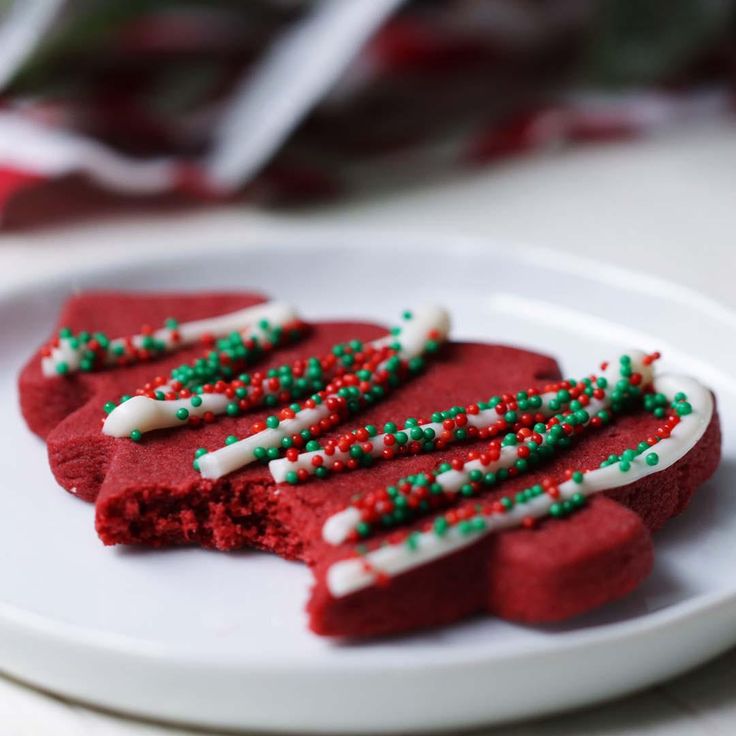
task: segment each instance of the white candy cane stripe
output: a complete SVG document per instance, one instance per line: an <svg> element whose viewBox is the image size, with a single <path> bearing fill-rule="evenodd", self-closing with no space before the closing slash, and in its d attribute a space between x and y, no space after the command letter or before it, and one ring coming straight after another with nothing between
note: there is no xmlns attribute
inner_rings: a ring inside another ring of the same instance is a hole
<svg viewBox="0 0 736 736"><path fill-rule="evenodd" d="M389 544L370 552L362 558L353 558L340 561L331 566L327 574L328 589L334 597L341 597L375 584L377 576L395 576L447 555L472 544L482 537L492 533L520 526L526 518L540 519L548 515L555 500L545 493L525 503L516 505L507 512L483 516L484 529L465 534L456 526L450 527L442 537L431 531L418 533L414 536L412 550L405 544ZM667 469L687 454L703 436L713 416L713 400L710 391L693 378L682 376L662 376L654 379L652 387L672 401L678 392L685 392L693 412L682 417L669 436L652 447L660 459L656 465L647 464L645 452L630 461L630 470L624 472L615 464L585 472L581 483L571 480L559 484L560 500L568 500L578 493L587 496L631 484L654 473Z"/></svg>
<svg viewBox="0 0 736 736"><path fill-rule="evenodd" d="M264 430L244 439L207 454L198 459L199 471L204 478L217 479L255 461L254 450L258 447L270 448L279 446L283 438L297 433L328 417L331 413L327 406L328 395L323 403L312 409L304 408L293 418L282 421L277 428ZM446 339L449 329L449 316L445 310L436 306L428 306L413 312L410 318L406 319L399 335L386 337L372 342L371 345L378 348L395 343L399 344L398 356L407 361L422 354L429 335L433 335L439 342Z"/></svg>
<svg viewBox="0 0 736 736"><path fill-rule="evenodd" d="M224 337L234 332L238 332L257 327L259 322L266 320L271 327L289 324L298 319L296 312L290 306L280 302L268 302L219 316L179 324L174 328L163 327L155 331L150 335L135 335L128 338L116 338L109 341L105 357L107 364L114 364L117 358L114 352L116 348L125 347L129 340L135 348L141 348L146 340L152 338L164 346L164 352L170 352L189 345L195 344L205 336ZM67 373L79 370L83 355L87 348L84 342L74 348L74 338L59 338L59 346L52 347L48 356L42 358L41 365L43 374L48 377L58 375L58 366L62 363L66 365Z"/></svg>
<svg viewBox="0 0 736 736"><path fill-rule="evenodd" d="M144 194L152 194L172 190L176 184L178 165L175 160L168 158L140 158L121 156L112 149L95 141L59 128L51 127L14 112L0 112L0 160L4 167L45 177L57 177L76 172L82 172L98 183L114 191Z"/></svg>

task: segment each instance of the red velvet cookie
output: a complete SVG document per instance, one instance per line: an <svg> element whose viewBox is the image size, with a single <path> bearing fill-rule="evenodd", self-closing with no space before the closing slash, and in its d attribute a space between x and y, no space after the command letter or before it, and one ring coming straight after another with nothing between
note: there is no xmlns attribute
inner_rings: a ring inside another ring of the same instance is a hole
<svg viewBox="0 0 736 736"><path fill-rule="evenodd" d="M22 369L19 379L19 391L22 413L30 429L44 439L62 420L89 402L100 401L104 402L148 381L153 372L166 370L185 361L199 356L203 352L201 346L194 346L163 357L153 363L140 361L127 367L88 373L78 372L65 376L50 378L44 376L41 369L42 351L38 351ZM182 321L211 317L264 302L266 298L259 294L200 293L195 295L167 294L132 294L107 292L88 292L71 298L65 303L58 320L55 332L66 327L78 332L84 330L92 332L102 331L112 336L122 336L136 333L144 325L161 325L175 313Z"/></svg>
<svg viewBox="0 0 736 736"><path fill-rule="evenodd" d="M276 415L260 406L198 426L155 430L133 440L102 434L103 405L200 355L202 347L191 347L126 367L50 378L42 376L38 354L21 374L21 403L30 427L47 438L51 467L62 486L97 503L96 528L105 543L196 544L223 549L252 545L312 564L316 582L308 608L312 630L326 635L359 636L386 634L447 623L481 611L528 623L565 619L628 593L649 573L653 558L650 532L684 509L693 491L713 473L721 454L718 421L709 392L683 378L686 391L659 391L649 369L654 356L626 356L612 370L621 387L598 385L606 376L561 384L556 364L549 358L513 348L452 342L424 357L427 364L415 378L401 335L371 362L367 347L386 331L368 324L316 323L299 341L264 355L257 367L272 367L310 356L330 355L335 345L360 340L346 351L367 366L351 385L360 413L347 419L337 398L333 424L319 439L299 440L270 468L287 482L276 482L268 465L256 462L221 473L219 458L248 452L248 435L266 436L269 415L280 432L319 406ZM257 303L261 298L247 295L151 297L95 294L70 301L60 324L113 335L134 334L142 323L160 324L173 313L181 321L208 317ZM447 490L441 484L467 475L460 487ZM387 389L380 402L370 397L378 383ZM419 318L408 314L404 336ZM188 402L186 424L198 419ZM214 453L227 436L232 449ZM352 426L364 427L346 440L345 430ZM343 382L355 367L340 368ZM637 401L646 404L647 412L628 405ZM433 417L433 413L454 406L457 410ZM515 453L508 469L502 466L510 452ZM397 373L386 379L386 364ZM400 421L415 416L403 431ZM436 470L441 460L453 466Z"/></svg>
<svg viewBox="0 0 736 736"><path fill-rule="evenodd" d="M362 476L376 471L360 471L282 492L282 504L291 508L295 519L310 519L312 547L306 557L314 561L315 584L308 607L311 628L319 634L349 636L382 635L442 624L484 611L506 619L529 623L553 622L574 616L631 592L649 573L653 563L652 533L685 508L695 490L714 472L720 457L720 431L715 413L701 439L686 455L665 470L590 499L586 505L565 518L547 518L524 529L524 525L481 537L470 545L401 574L376 579L376 583L344 596L333 595L328 586L328 571L337 561L354 558L355 544L330 545L318 533L335 508L348 503L356 488L380 488L412 473L427 472L436 466L436 459L425 455L382 465L380 476L363 481ZM596 467L612 453L619 454L653 432L660 424L644 414L623 417L590 438L581 439L562 455L555 457L534 472L499 483L498 490L482 493L474 501L465 500L450 510L458 516L467 508L476 516L475 504L513 495L547 478L563 478L570 468ZM372 550L391 540L391 533L383 532L370 539ZM468 454L458 448L443 454L443 459L459 458ZM425 525L414 520L405 530L420 531ZM396 544L406 546L409 538L404 536Z"/></svg>

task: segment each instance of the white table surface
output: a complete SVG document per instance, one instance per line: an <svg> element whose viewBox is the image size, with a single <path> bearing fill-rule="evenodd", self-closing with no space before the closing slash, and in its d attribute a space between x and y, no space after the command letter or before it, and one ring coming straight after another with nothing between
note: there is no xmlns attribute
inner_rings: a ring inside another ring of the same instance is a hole
<svg viewBox="0 0 736 736"><path fill-rule="evenodd" d="M561 259L582 255L597 260L601 268L621 266L651 271L709 295L736 310L736 127L715 123L692 130L675 130L657 139L538 155L414 188L379 192L319 209L269 213L242 207L218 208L204 212L108 220L38 232L0 235L0 288L28 284L44 274L62 273L88 263L118 263L140 254L194 252L211 244L238 248L238 234L260 228L352 225L383 229L442 230L486 236L516 244L516 248L552 247ZM482 733L524 736L617 736L621 734L733 734L736 730L736 650L699 670L628 699L539 722L504 727ZM0 678L0 732L4 736L49 735L58 736L174 736L193 732L114 716L73 704Z"/></svg>

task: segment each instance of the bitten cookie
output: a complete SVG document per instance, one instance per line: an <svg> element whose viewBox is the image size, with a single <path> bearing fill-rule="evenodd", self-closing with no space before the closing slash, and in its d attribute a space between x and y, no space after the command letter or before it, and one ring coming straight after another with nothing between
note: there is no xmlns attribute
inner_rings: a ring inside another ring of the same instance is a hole
<svg viewBox="0 0 736 736"><path fill-rule="evenodd" d="M651 533L685 508L693 492L713 473L720 457L720 431L712 394L694 378L657 375L656 355L630 350L583 379L562 381L553 359L515 348L448 341L449 321L444 309L424 307L406 312L391 330L367 323L304 323L292 308L254 295L162 296L95 294L74 298L65 308L56 337L29 362L20 378L21 402L29 427L47 439L51 466L62 487L96 503L96 527L104 543L163 545L189 543L225 550L250 545L310 564L316 579L308 606L310 627L319 634L358 637L390 634L444 624L484 611L507 619L536 623L566 619L630 592L648 575L653 561Z"/></svg>

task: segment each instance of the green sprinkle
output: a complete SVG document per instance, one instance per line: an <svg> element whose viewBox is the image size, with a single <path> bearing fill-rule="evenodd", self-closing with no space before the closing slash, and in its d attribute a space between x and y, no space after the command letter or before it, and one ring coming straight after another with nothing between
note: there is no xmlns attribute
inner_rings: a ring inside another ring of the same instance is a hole
<svg viewBox="0 0 736 736"><path fill-rule="evenodd" d="M407 537L405 542L407 547L410 551L414 551L418 548L419 536L418 532L414 531Z"/></svg>
<svg viewBox="0 0 736 736"><path fill-rule="evenodd" d="M444 517L440 516L434 520L433 527L436 535L441 537L447 532L449 525L447 521Z"/></svg>
<svg viewBox="0 0 736 736"><path fill-rule="evenodd" d="M411 428L409 435L411 439L416 441L424 439L424 431L420 427L416 426Z"/></svg>

